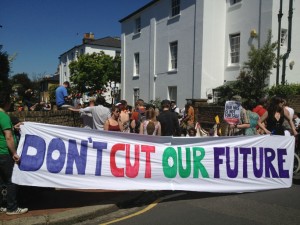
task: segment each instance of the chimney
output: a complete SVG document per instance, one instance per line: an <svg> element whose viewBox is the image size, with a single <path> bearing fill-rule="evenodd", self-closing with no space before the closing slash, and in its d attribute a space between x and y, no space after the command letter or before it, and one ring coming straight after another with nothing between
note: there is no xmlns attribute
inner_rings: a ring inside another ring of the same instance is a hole
<svg viewBox="0 0 300 225"><path fill-rule="evenodd" d="M83 39L83 44L85 44L93 40L94 40L94 33L90 32L91 33L85 33Z"/></svg>

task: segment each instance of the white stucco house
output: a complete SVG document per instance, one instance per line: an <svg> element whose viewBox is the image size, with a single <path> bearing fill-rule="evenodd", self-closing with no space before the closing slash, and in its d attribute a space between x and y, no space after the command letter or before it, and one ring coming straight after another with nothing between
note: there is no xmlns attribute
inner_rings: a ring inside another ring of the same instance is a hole
<svg viewBox="0 0 300 225"><path fill-rule="evenodd" d="M66 81L70 81L70 73L69 66L71 62L77 59L79 55L86 54L99 53L102 51L107 55L113 57L121 55L121 43L120 38L112 37L106 37L98 39L95 39L93 33L85 33L82 42L82 44L78 45L63 53L59 57L59 79L60 85ZM119 89L119 84L114 84L114 82L112 86L108 84L106 88L107 92L103 94L106 99L107 103L112 103L114 97L110 95L113 88ZM87 101L85 98L83 101Z"/></svg>
<svg viewBox="0 0 300 225"><path fill-rule="evenodd" d="M175 99L178 106L183 107L187 99L207 98L214 88L222 85L226 82L236 80L243 63L248 60L248 52L252 44L259 48L265 43L269 30L272 30L273 42L277 41L278 33L278 15L280 7L280 0L152 0L148 4L120 20L121 25L122 67L121 71L122 75L122 98L126 99L130 104L134 104L136 99L141 98L146 102L157 98L164 99ZM287 43L289 2L293 1L292 34L291 51L287 60L286 79L289 83L299 82L300 78L299 70L300 47L299 43L300 37L300 1L286 0L282 4L281 35L280 54L287 53ZM276 84L276 67L269 80L269 85ZM281 78L282 68L280 68L280 80Z"/></svg>

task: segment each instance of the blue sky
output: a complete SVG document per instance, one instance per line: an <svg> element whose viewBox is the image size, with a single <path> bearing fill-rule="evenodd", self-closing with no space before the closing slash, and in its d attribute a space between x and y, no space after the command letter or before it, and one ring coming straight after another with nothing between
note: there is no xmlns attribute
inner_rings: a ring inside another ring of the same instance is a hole
<svg viewBox="0 0 300 225"><path fill-rule="evenodd" d="M10 55L18 54L17 55L11 66L11 75L19 73L27 73L32 78L55 73L58 65L58 56L76 45L82 44L83 33L93 32L96 39L108 36L120 36L121 32L121 27L119 20L123 18L151 1L152 0L47 0L0 0L0 25L3 25L0 29L0 45L3 45L2 51L6 51Z"/></svg>

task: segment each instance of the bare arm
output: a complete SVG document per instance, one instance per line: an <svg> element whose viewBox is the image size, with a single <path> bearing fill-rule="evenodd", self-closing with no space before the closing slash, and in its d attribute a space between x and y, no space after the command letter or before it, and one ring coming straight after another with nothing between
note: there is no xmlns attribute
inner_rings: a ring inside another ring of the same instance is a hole
<svg viewBox="0 0 300 225"><path fill-rule="evenodd" d="M109 125L109 120L106 120L104 124L104 130L108 131Z"/></svg>
<svg viewBox="0 0 300 225"><path fill-rule="evenodd" d="M263 124L263 123L268 117L268 111L266 111L259 119L257 125L258 123L258 125L266 134L270 134L272 133L268 130L266 128Z"/></svg>
<svg viewBox="0 0 300 225"><path fill-rule="evenodd" d="M18 162L20 158L18 154L17 155L16 147L14 142L14 138L12 132L12 130L10 129L6 129L8 130L4 130L4 133L6 141L9 151L10 151L15 162Z"/></svg>
<svg viewBox="0 0 300 225"><path fill-rule="evenodd" d="M285 107L284 110L284 115L288 122L292 130L293 134L294 135L296 136L298 134L295 128L295 126L289 113L287 109Z"/></svg>
<svg viewBox="0 0 300 225"><path fill-rule="evenodd" d="M139 135L140 134L144 134L144 127L142 122L140 125Z"/></svg>
<svg viewBox="0 0 300 225"><path fill-rule="evenodd" d="M158 122L159 126L158 127L157 136L161 136L161 126L160 122Z"/></svg>

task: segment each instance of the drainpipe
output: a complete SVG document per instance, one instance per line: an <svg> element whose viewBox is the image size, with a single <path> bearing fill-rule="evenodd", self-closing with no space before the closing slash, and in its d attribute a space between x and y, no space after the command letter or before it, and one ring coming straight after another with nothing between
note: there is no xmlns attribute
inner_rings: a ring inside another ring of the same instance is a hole
<svg viewBox="0 0 300 225"><path fill-rule="evenodd" d="M196 17L197 9L196 11L197 5L197 1L195 1L194 16L194 34L193 49L193 69L192 74L193 72L192 87L192 99L194 99L194 89L195 81L194 83L195 79L195 51L196 39L195 41L196 37Z"/></svg>
<svg viewBox="0 0 300 225"><path fill-rule="evenodd" d="M287 58L288 58L291 51L291 41L292 29L292 25L293 7L293 0L290 0L289 3L289 7L288 24L288 46L287 51L283 56L282 73L282 85L286 84L285 83L285 79L286 63Z"/></svg>
<svg viewBox="0 0 300 225"><path fill-rule="evenodd" d="M258 40L257 38L258 42L258 49L260 49L261 35L261 21L262 7L262 0L260 0L259 9L259 25L258 32L259 36L258 34Z"/></svg>
<svg viewBox="0 0 300 225"><path fill-rule="evenodd" d="M278 41L277 46L277 58L276 75L276 86L280 85L279 84L279 69L280 65L279 64L280 50L281 40L280 42L281 38L281 20L283 15L282 10L282 0L280 0L280 6L278 16L278 36L277 43Z"/></svg>

